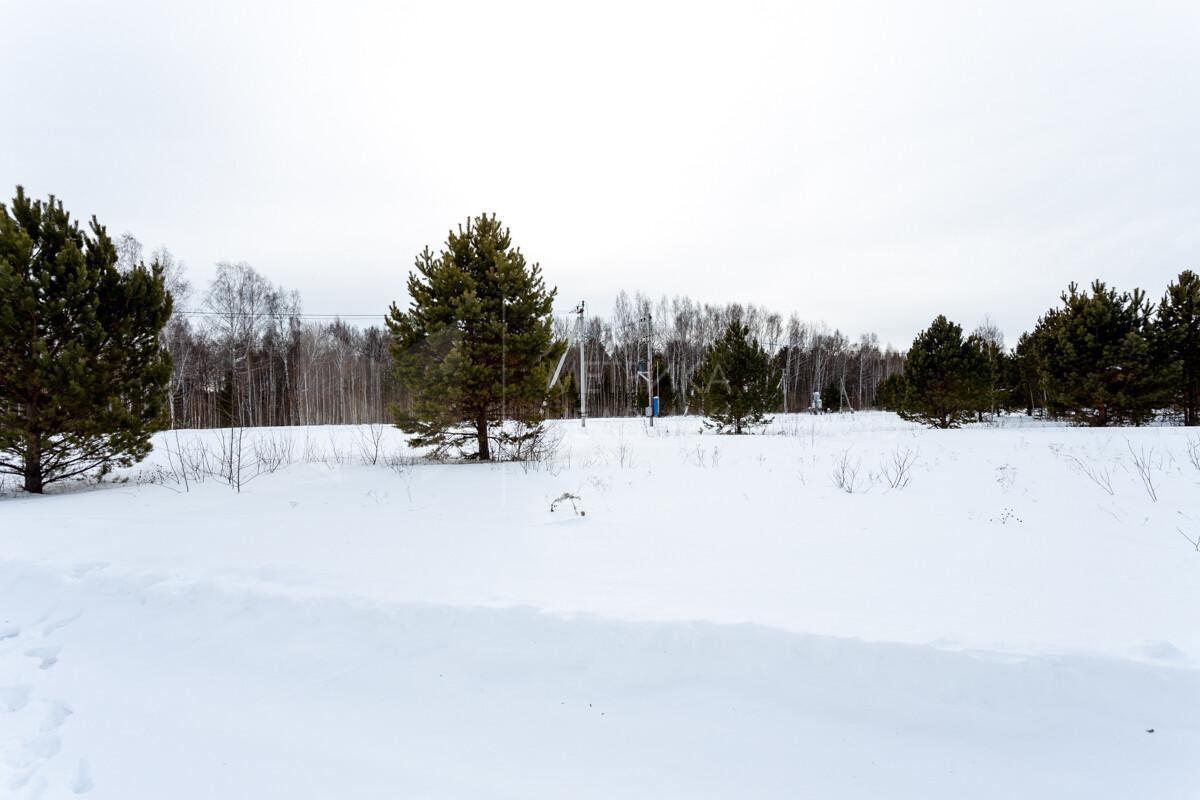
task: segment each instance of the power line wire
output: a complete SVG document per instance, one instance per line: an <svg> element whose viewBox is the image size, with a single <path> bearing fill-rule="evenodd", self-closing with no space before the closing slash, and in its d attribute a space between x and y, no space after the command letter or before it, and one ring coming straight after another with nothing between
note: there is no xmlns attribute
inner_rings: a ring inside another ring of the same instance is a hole
<svg viewBox="0 0 1200 800"><path fill-rule="evenodd" d="M389 316L388 312L371 314L353 313L312 313L304 312L300 313L282 312L224 312L200 310L178 310L174 312L181 316L227 318L231 317L240 318L250 317L254 318L313 319L383 319ZM563 312L558 316L568 316L570 312Z"/></svg>
<svg viewBox="0 0 1200 800"><path fill-rule="evenodd" d="M204 311L178 311L174 313L184 316L212 317L223 318L235 317L240 318L251 317L255 318L312 319L384 319L388 314L334 314L263 312L226 312Z"/></svg>

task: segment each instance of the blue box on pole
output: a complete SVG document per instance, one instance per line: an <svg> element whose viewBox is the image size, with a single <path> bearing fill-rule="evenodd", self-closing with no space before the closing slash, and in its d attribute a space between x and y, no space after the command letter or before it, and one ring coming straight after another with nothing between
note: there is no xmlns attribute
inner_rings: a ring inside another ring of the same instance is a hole
<svg viewBox="0 0 1200 800"><path fill-rule="evenodd" d="M652 401L652 416L656 417L660 416L659 396L653 396Z"/></svg>

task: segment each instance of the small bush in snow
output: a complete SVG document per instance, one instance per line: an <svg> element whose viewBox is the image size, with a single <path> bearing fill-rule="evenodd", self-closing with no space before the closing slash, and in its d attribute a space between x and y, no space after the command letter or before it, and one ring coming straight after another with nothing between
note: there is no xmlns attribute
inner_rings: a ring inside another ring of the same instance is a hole
<svg viewBox="0 0 1200 800"><path fill-rule="evenodd" d="M903 489L910 483L912 475L912 469L918 455L912 449L896 447L881 464L880 473L891 489Z"/></svg>
<svg viewBox="0 0 1200 800"><path fill-rule="evenodd" d="M1052 447L1052 450L1066 461L1069 467L1087 477L1107 494L1111 496L1115 494L1112 484L1111 469L1104 465L1095 464L1090 461L1086 461L1078 456L1068 453L1064 453L1059 447Z"/></svg>
<svg viewBox="0 0 1200 800"><path fill-rule="evenodd" d="M831 479L834 485L839 489L849 494L854 492L862 462L857 459L852 460L848 449L842 451L835 461Z"/></svg>
<svg viewBox="0 0 1200 800"><path fill-rule="evenodd" d="M1161 468L1161 459L1156 460L1153 448L1147 451L1143 448L1135 451L1131 442L1127 440L1127 444L1135 470L1152 502L1157 502L1157 487L1155 483L1155 472Z"/></svg>

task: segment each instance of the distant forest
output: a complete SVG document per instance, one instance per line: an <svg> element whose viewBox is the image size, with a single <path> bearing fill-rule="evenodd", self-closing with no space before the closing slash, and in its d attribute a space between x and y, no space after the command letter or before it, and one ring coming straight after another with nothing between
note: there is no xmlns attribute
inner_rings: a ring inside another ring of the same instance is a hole
<svg viewBox="0 0 1200 800"><path fill-rule="evenodd" d="M275 284L248 264L219 263L215 279L203 289L188 284L182 265L164 248L153 254L165 266L176 309L163 335L174 365L169 391L171 422L177 428L392 423L389 406L408 402L393 374L382 310L379 324L306 316L300 295ZM904 356L868 333L855 341L824 324L808 322L753 305L699 303L683 296L655 301L641 294L621 292L608 316L585 315L582 334L586 342L589 416L637 416L647 404L646 384L636 376L647 360L647 314L652 317L652 342L661 414L687 412L687 388L707 349L733 319L739 319L762 346L776 358L782 373L783 410L794 412L810 409L815 391L823 394L826 407L853 409L875 408L877 388L891 375L903 372ZM555 318L555 334L573 342L548 404L547 415L554 419L579 415L577 317L566 315ZM139 262L143 247L128 233L117 244L123 263Z"/></svg>

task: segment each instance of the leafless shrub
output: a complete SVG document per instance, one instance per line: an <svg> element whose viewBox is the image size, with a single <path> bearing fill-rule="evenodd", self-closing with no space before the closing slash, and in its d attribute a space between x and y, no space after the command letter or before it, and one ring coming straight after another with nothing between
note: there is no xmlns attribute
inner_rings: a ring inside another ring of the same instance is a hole
<svg viewBox="0 0 1200 800"><path fill-rule="evenodd" d="M651 425L648 417L643 416L641 419L641 426L644 435L656 437L660 438L674 436L678 434L671 426L663 424L661 417L655 418L659 420L659 424L655 425Z"/></svg>
<svg viewBox="0 0 1200 800"><path fill-rule="evenodd" d="M709 451L705 449L702 445L696 445L695 449L690 451L684 450L684 458L691 464L700 468L715 468L719 466L720 460L720 450L715 446Z"/></svg>
<svg viewBox="0 0 1200 800"><path fill-rule="evenodd" d="M901 489L909 485L912 475L912 469L918 455L910 448L896 446L880 466L880 473L885 482L893 489Z"/></svg>
<svg viewBox="0 0 1200 800"><path fill-rule="evenodd" d="M782 436L789 436L797 438L801 436L800 424L798 418L793 418L789 420L781 421L776 430L776 434Z"/></svg>
<svg viewBox="0 0 1200 800"><path fill-rule="evenodd" d="M1016 468L1008 464L1004 464L996 468L996 481L1000 486L1003 493L1007 494L1012 488L1016 479Z"/></svg>
<svg viewBox="0 0 1200 800"><path fill-rule="evenodd" d="M1087 477L1110 496L1114 496L1111 471L1109 467L1088 462L1073 454L1056 451L1066 460L1069 466Z"/></svg>
<svg viewBox="0 0 1200 800"><path fill-rule="evenodd" d="M245 429L239 428L229 428L228 436L223 432L217 436L216 469L213 476L239 493L242 487L261 474L261 466L257 459L251 460L253 453L247 451L245 440Z"/></svg>
<svg viewBox="0 0 1200 800"><path fill-rule="evenodd" d="M337 439L331 430L329 437L330 448L325 455L324 462L331 470L334 466L338 466L352 462L352 455L350 451L340 448Z"/></svg>
<svg viewBox="0 0 1200 800"><path fill-rule="evenodd" d="M199 439L180 445L177 435L174 450L167 443L167 453L172 475L188 489L191 483L200 483L211 477L239 492L243 486L263 474L273 473L283 466L291 464L294 458L294 443L288 434L254 436L247 442L245 429L239 427L218 432L208 445Z"/></svg>
<svg viewBox="0 0 1200 800"><path fill-rule="evenodd" d="M398 450L383 457L383 462L389 469L398 473L412 469L420 459L405 452Z"/></svg>
<svg viewBox="0 0 1200 800"><path fill-rule="evenodd" d="M309 464L320 463L324 463L326 459L325 451L318 446L315 441L311 439L306 430L304 450L302 457L302 461Z"/></svg>
<svg viewBox="0 0 1200 800"><path fill-rule="evenodd" d="M850 452L847 448L841 452L840 456L835 459L834 469L830 476L835 487L851 495L855 491L855 487L862 462L858 459L851 460Z"/></svg>
<svg viewBox="0 0 1200 800"><path fill-rule="evenodd" d="M419 460L415 457L401 452L395 452L384 456L384 464L400 477L404 484L409 501L412 502L412 470Z"/></svg>
<svg viewBox="0 0 1200 800"><path fill-rule="evenodd" d="M517 462L523 472L527 474L531 472L543 472L553 477L558 477L562 472L564 468L563 461L556 453L540 460L523 460Z"/></svg>
<svg viewBox="0 0 1200 800"><path fill-rule="evenodd" d="M1176 529L1185 539L1188 543L1192 545L1197 552L1200 552L1200 534L1194 539L1186 534L1182 529L1177 527Z"/></svg>
<svg viewBox="0 0 1200 800"><path fill-rule="evenodd" d="M399 452L396 452L391 454L384 456L384 463L390 469L400 474L404 474L409 470L417 463L418 459L413 456Z"/></svg>
<svg viewBox="0 0 1200 800"><path fill-rule="evenodd" d="M294 456L294 442L291 436L286 434L257 437L253 444L253 451L256 463L256 468L259 473L275 473L280 467L293 464Z"/></svg>
<svg viewBox="0 0 1200 800"><path fill-rule="evenodd" d="M572 449L568 446L565 451L560 450L555 453L554 457L546 461L545 466L546 472L555 478L565 469L570 469L572 464Z"/></svg>
<svg viewBox="0 0 1200 800"><path fill-rule="evenodd" d="M1200 436L1196 437L1189 437L1186 443L1189 461L1197 471L1200 471Z"/></svg>
<svg viewBox="0 0 1200 800"><path fill-rule="evenodd" d="M1161 465L1161 459L1156 463L1155 458L1155 452L1152 447L1148 452L1142 447L1135 451L1131 442L1127 441L1127 446L1135 469L1148 495L1153 502L1157 502L1157 490L1154 480L1154 473Z"/></svg>
<svg viewBox="0 0 1200 800"><path fill-rule="evenodd" d="M363 462L368 465L376 465L380 459L382 442L386 428L382 423L372 423L357 426L357 430L360 456Z"/></svg>
<svg viewBox="0 0 1200 800"><path fill-rule="evenodd" d="M611 481L598 476L593 475L588 477L583 483L595 489L602 494L606 494L611 491L612 485Z"/></svg>
<svg viewBox="0 0 1200 800"><path fill-rule="evenodd" d="M636 463L631 446L623 440L620 440L615 450L615 454L617 462L622 469L630 469L636 467Z"/></svg>
<svg viewBox="0 0 1200 800"><path fill-rule="evenodd" d="M179 489L174 486L181 483L178 473L173 469L158 464L142 468L132 475L131 482L137 485L158 485L179 493Z"/></svg>
<svg viewBox="0 0 1200 800"><path fill-rule="evenodd" d="M497 439L497 452L499 460L520 462L526 472L548 464L553 458L563 438L563 432L560 428L538 423L509 422Z"/></svg>
<svg viewBox="0 0 1200 800"><path fill-rule="evenodd" d="M184 465L178 430L173 431L176 444L176 453L172 452L170 439L164 436L163 440L164 448L170 470L177 483L183 483L185 493L190 491L190 480Z"/></svg>
<svg viewBox="0 0 1200 800"><path fill-rule="evenodd" d="M215 456L211 453L209 448L202 440L194 439L182 444L176 431L176 447L172 453L168 444L169 459L177 465L178 474L185 487L185 491L190 491L190 485L194 483L202 483L216 473Z"/></svg>
<svg viewBox="0 0 1200 800"><path fill-rule="evenodd" d="M413 469L419 459L397 451L383 457L383 463L387 465L389 469L398 475L404 483L404 491L408 496L409 503L413 502Z"/></svg>

